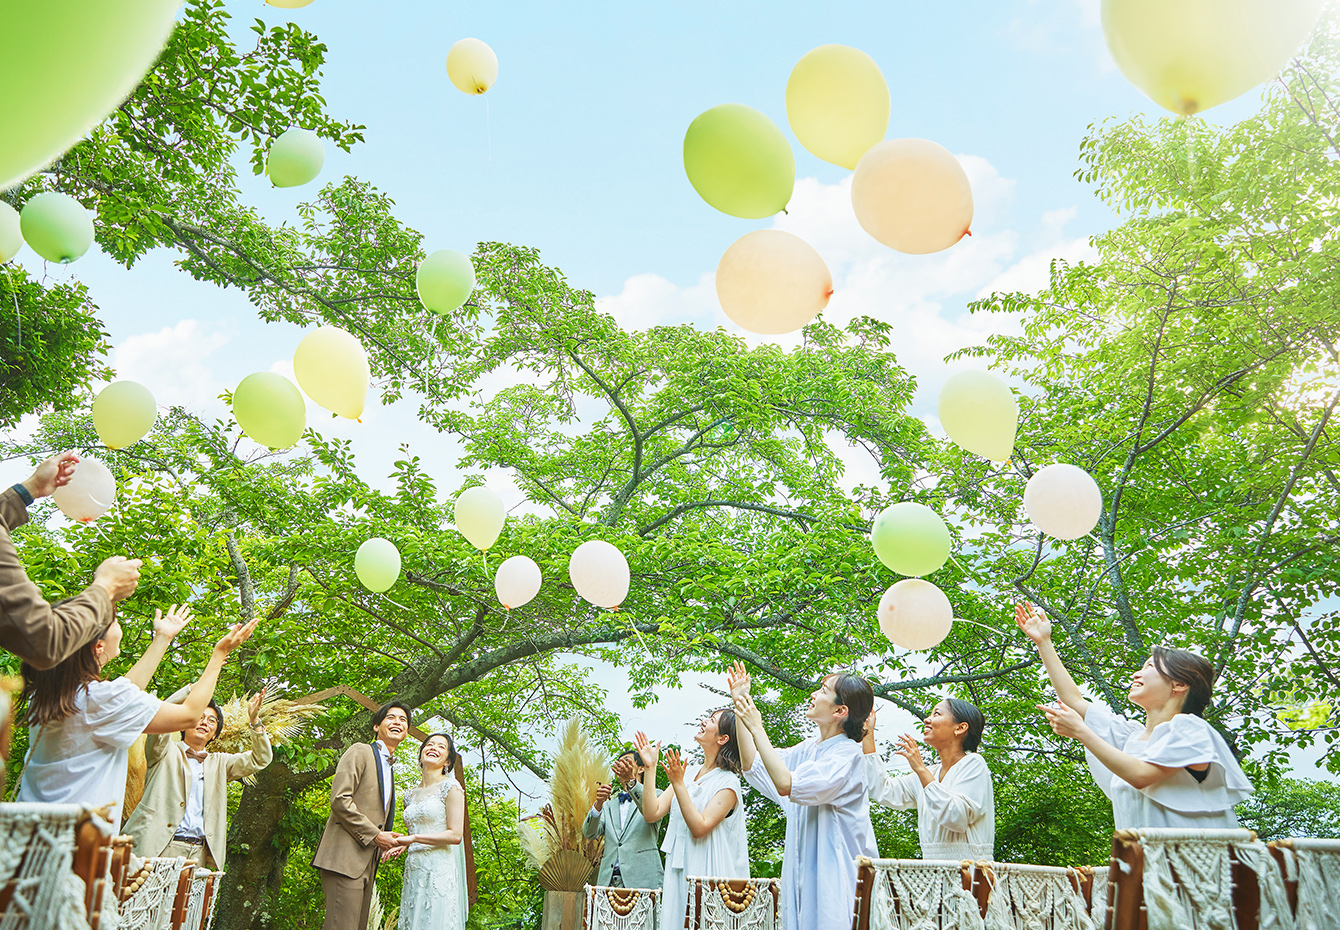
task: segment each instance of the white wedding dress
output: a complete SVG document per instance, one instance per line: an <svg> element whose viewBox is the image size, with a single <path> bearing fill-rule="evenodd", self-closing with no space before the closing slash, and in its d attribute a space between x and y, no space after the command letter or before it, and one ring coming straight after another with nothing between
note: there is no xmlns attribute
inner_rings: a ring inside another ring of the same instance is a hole
<svg viewBox="0 0 1340 930"><path fill-rule="evenodd" d="M446 847L434 847L423 844L411 844L406 853L397 930L461 930L465 925L468 909L468 897L463 846L459 843ZM448 777L441 783L428 789L418 788L409 791L403 817L407 832L419 834L443 833L446 829L446 800L450 792L463 790L454 778Z"/></svg>

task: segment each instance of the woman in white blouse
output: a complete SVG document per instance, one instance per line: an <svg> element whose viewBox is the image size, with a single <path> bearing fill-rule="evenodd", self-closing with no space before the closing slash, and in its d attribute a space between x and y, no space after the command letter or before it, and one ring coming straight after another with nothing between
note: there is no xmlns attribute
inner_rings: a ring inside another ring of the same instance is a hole
<svg viewBox="0 0 1340 930"><path fill-rule="evenodd" d="M643 768L642 814L647 823L656 824L669 813L670 819L661 849L666 855L661 910L663 926L679 928L684 926L688 903L688 878L695 876L717 878L749 878L750 872L735 714L729 707L709 712L702 721L694 738L703 753L704 762L691 781L686 781L686 765L674 749L668 749L662 762L671 786L658 795L654 781L661 743L651 744L643 732L636 732L635 742Z"/></svg>
<svg viewBox="0 0 1340 930"><path fill-rule="evenodd" d="M229 653L247 640L259 621L234 626L216 645L209 663L182 703L169 703L144 693L170 642L190 619L189 607L174 607L165 615L156 611L150 647L124 676L110 681L102 678L102 668L119 654L123 631L115 618L101 636L52 669L38 670L23 664L30 742L17 800L85 804L93 807L112 806L108 820L119 829L130 748L141 733L156 734L177 732L196 725L212 697L219 672Z"/></svg>
<svg viewBox="0 0 1340 930"><path fill-rule="evenodd" d="M1212 666L1204 658L1186 650L1158 647L1133 676L1128 698L1145 712L1144 723L1126 719L1100 702L1087 702L1052 645L1050 620L1032 604L1016 606L1016 623L1036 645L1060 701L1054 706L1039 706L1057 735L1078 739L1084 746L1091 774L1112 802L1116 829L1151 827L1219 828L1239 826L1233 806L1251 795L1253 789L1222 736L1201 717L1211 698L1214 675Z"/></svg>
<svg viewBox="0 0 1340 930"><path fill-rule="evenodd" d="M977 751L985 724L984 715L973 703L957 699L947 699L938 703L924 720L923 742L937 754L940 762L927 767L918 746L910 735L900 736L897 753L909 762L911 774L899 775L888 773L876 751L874 736L874 713L870 716L863 745L871 801L893 809L917 809L921 857L928 860L989 860L994 858L995 814L992 776L986 763Z"/></svg>

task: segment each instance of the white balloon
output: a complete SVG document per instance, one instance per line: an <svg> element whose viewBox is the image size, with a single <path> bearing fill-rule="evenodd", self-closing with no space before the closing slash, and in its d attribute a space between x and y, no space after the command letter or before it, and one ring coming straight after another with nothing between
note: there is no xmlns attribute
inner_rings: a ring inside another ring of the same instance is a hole
<svg viewBox="0 0 1340 930"><path fill-rule="evenodd" d="M109 469L99 461L85 457L76 466L71 481L53 492L53 499L62 512L71 519L87 523L103 515L113 504L117 490L115 478Z"/></svg>
<svg viewBox="0 0 1340 930"><path fill-rule="evenodd" d="M946 595L934 584L918 578L909 578L896 583L886 590L880 600L877 611L878 620L882 632L894 644L908 650L926 650L938 645L951 631L953 620L953 609Z"/></svg>
<svg viewBox="0 0 1340 930"><path fill-rule="evenodd" d="M1101 515L1103 502L1101 491L1092 477L1078 467L1061 462L1043 467L1031 477L1024 492L1024 506L1030 520L1041 531L1058 539L1071 540L1084 536L1093 530Z"/></svg>
<svg viewBox="0 0 1340 930"><path fill-rule="evenodd" d="M500 565L495 576L495 591L500 602L509 610L526 604L536 596L542 584L542 574L538 564L528 557L519 555L508 558Z"/></svg>
<svg viewBox="0 0 1340 930"><path fill-rule="evenodd" d="M612 544L601 540L590 540L580 545L570 557L569 568L570 580L580 596L591 603L604 608L615 608L624 600L628 593L630 582L629 566L622 552Z"/></svg>
<svg viewBox="0 0 1340 930"><path fill-rule="evenodd" d="M459 531L477 549L486 550L492 546L499 536L505 520L504 504L495 492L481 486L468 489L458 496L454 509L454 520Z"/></svg>

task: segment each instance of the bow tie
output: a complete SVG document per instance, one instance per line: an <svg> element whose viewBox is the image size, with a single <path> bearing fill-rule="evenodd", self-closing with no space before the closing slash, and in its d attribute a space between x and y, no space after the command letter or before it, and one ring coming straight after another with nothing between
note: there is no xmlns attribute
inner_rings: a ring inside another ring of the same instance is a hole
<svg viewBox="0 0 1340 930"><path fill-rule="evenodd" d="M630 801L633 797L630 791L619 791L617 797L620 802Z"/></svg>
<svg viewBox="0 0 1340 930"><path fill-rule="evenodd" d="M208 756L208 751L198 751L189 747L185 747L185 753L187 757L196 761L203 762Z"/></svg>

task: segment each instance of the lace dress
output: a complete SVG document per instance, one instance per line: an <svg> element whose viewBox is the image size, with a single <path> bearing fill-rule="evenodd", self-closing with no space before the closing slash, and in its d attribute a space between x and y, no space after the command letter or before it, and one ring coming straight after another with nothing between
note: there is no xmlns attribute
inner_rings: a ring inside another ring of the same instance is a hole
<svg viewBox="0 0 1340 930"><path fill-rule="evenodd" d="M398 924L398 930L461 930L465 925L468 909L468 893L465 875L464 851L460 843L445 847L435 847L422 844L412 844L406 852ZM450 792L462 790L458 782L449 776L439 785L428 788L416 788L409 793L403 815L406 831L418 834L434 834L446 831L446 800Z"/></svg>

